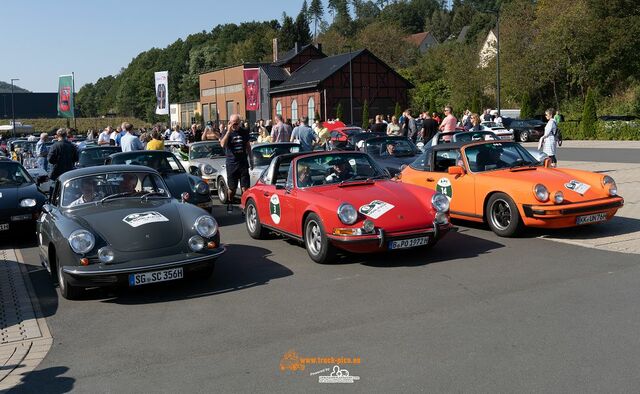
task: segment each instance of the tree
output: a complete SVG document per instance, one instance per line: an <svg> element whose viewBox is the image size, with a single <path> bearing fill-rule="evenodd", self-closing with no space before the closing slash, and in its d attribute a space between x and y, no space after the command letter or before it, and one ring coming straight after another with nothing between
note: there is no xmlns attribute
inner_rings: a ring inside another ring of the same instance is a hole
<svg viewBox="0 0 640 394"><path fill-rule="evenodd" d="M343 120L343 109L342 104L343 103L339 102L336 108L336 119Z"/></svg>
<svg viewBox="0 0 640 394"><path fill-rule="evenodd" d="M294 47L297 37L297 32L296 25L291 17L283 13L283 20L282 27L279 34L279 41L281 48L285 48L286 51Z"/></svg>
<svg viewBox="0 0 640 394"><path fill-rule="evenodd" d="M593 90L589 88L587 92L583 109L582 117L580 125L582 134L583 137L587 139L596 139L596 124L597 120L596 105Z"/></svg>
<svg viewBox="0 0 640 394"><path fill-rule="evenodd" d="M369 121L369 108L368 101L365 99L363 106L362 113L362 127L363 131L368 129L370 124Z"/></svg>
<svg viewBox="0 0 640 394"><path fill-rule="evenodd" d="M314 30L313 35L315 39L317 36L317 30L318 26L321 22L323 20L324 10L321 0L311 0L311 2L308 11L310 16L313 21L314 25Z"/></svg>
<svg viewBox="0 0 640 394"><path fill-rule="evenodd" d="M528 93L524 93L521 100L520 113L520 118L525 119L532 118L535 116L535 112L531 98L531 97Z"/></svg>
<svg viewBox="0 0 640 394"><path fill-rule="evenodd" d="M397 119L399 119L402 113L402 109L399 102L396 102L394 111L394 115L395 115Z"/></svg>
<svg viewBox="0 0 640 394"><path fill-rule="evenodd" d="M395 68L400 67L404 67L414 63L418 55L417 47L409 45L398 45L406 35L400 28L393 24L387 24L380 22L374 22L363 29L357 34L356 41L358 47L368 48L374 54L386 63Z"/></svg>
<svg viewBox="0 0 640 394"><path fill-rule="evenodd" d="M438 41L443 42L450 36L451 32L451 17L448 11L441 9L436 9L433 13L431 17L426 23L424 29L431 32Z"/></svg>
<svg viewBox="0 0 640 394"><path fill-rule="evenodd" d="M301 45L305 45L311 43L311 34L309 26L308 17L308 12L306 0L303 2L303 6L295 21L295 38L294 45L296 41Z"/></svg>

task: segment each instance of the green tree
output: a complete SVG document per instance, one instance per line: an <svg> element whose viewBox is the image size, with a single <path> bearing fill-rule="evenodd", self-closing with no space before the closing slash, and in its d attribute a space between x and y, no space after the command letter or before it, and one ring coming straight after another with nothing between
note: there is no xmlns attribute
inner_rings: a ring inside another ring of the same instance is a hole
<svg viewBox="0 0 640 394"><path fill-rule="evenodd" d="M402 114L402 109L399 102L396 102L394 111L394 115L395 115L398 120Z"/></svg>
<svg viewBox="0 0 640 394"><path fill-rule="evenodd" d="M370 124L369 121L369 108L368 101L365 99L363 106L362 113L362 127L363 131L368 129Z"/></svg>
<svg viewBox="0 0 640 394"><path fill-rule="evenodd" d="M336 119L338 119L342 121L344 121L343 110L342 104L343 103L339 102L336 108Z"/></svg>
<svg viewBox="0 0 640 394"><path fill-rule="evenodd" d="M311 0L311 2L308 9L310 17L313 21L314 26L314 30L313 34L314 38L317 37L317 31L318 25L322 22L324 14L324 10L323 5L321 0Z"/></svg>
<svg viewBox="0 0 640 394"><path fill-rule="evenodd" d="M534 109L531 97L529 93L524 93L522 96L520 110L520 118L524 119L533 118L535 115L535 109Z"/></svg>
<svg viewBox="0 0 640 394"><path fill-rule="evenodd" d="M296 25L291 17L283 13L283 20L282 27L279 33L279 44L281 48L284 48L284 50L288 50L294 47L297 37L297 32Z"/></svg>
<svg viewBox="0 0 640 394"><path fill-rule="evenodd" d="M296 18L295 23L295 41L301 45L305 45L311 43L311 34L309 26L308 15L308 10L306 0L304 0L302 9Z"/></svg>
<svg viewBox="0 0 640 394"><path fill-rule="evenodd" d="M596 106L594 94L592 89L588 89L583 108L582 117L580 125L582 134L583 137L587 139L594 139L596 136L596 125L597 119Z"/></svg>
<svg viewBox="0 0 640 394"><path fill-rule="evenodd" d="M442 42L446 40L451 33L451 17L448 11L441 9L436 9L433 13L431 17L426 23L424 29L431 32L438 41Z"/></svg>

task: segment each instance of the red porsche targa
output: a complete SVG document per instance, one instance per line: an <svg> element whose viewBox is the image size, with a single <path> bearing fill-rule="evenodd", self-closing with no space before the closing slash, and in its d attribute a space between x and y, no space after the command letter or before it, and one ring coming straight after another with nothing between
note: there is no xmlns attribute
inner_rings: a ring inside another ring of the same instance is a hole
<svg viewBox="0 0 640 394"><path fill-rule="evenodd" d="M247 230L252 238L262 239L268 231L273 231L303 242L311 259L319 263L331 262L339 248L347 252L366 253L390 250L432 246L451 229L449 218L449 201L445 195L426 189L390 180L388 173L374 162L368 154L360 152L333 152L324 152L288 154L274 158L255 186L246 191L242 197L242 206L245 212Z"/></svg>

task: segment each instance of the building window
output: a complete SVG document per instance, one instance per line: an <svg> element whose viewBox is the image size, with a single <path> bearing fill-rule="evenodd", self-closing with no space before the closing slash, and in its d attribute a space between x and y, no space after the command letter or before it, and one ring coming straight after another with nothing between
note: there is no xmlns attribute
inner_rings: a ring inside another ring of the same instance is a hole
<svg viewBox="0 0 640 394"><path fill-rule="evenodd" d="M276 106L276 115L278 115L282 116L282 105L280 101L277 101Z"/></svg>
<svg viewBox="0 0 640 394"><path fill-rule="evenodd" d="M215 103L211 103L210 106L210 112L211 120L219 121L218 116L217 104Z"/></svg>
<svg viewBox="0 0 640 394"><path fill-rule="evenodd" d="M209 111L209 105L204 104L202 107L202 111L203 119L204 122L208 122L212 120L211 119Z"/></svg>
<svg viewBox="0 0 640 394"><path fill-rule="evenodd" d="M234 112L233 110L234 106L234 102L232 101L226 101L226 120L228 121L230 117Z"/></svg>
<svg viewBox="0 0 640 394"><path fill-rule="evenodd" d="M298 105L296 100L294 99L291 104L291 116L292 122L296 122L298 119Z"/></svg>
<svg viewBox="0 0 640 394"><path fill-rule="evenodd" d="M308 101L308 112L309 124L313 124L313 123L315 120L315 102L313 97L310 97Z"/></svg>

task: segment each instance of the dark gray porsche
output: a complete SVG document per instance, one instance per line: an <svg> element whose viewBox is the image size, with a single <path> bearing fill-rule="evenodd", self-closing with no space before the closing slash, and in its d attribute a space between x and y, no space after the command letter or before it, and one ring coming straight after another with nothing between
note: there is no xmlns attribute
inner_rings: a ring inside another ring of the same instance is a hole
<svg viewBox="0 0 640 394"><path fill-rule="evenodd" d="M78 297L84 288L123 285L134 286L179 279L191 274L208 278L213 272L215 260L225 252L225 248L220 242L220 235L217 222L209 213L194 205L180 202L172 197L166 184L158 172L147 167L131 165L110 165L73 170L60 176L56 182L49 202L43 206L43 212L37 223L40 256L43 264L58 283L62 297L72 299Z"/></svg>
<svg viewBox="0 0 640 394"><path fill-rule="evenodd" d="M400 173L403 167L412 163L417 157L420 152L416 146L411 140L406 137L398 136L382 136L368 139L364 141L364 145L358 150L368 153L378 164L389 172L391 176L395 176Z"/></svg>
<svg viewBox="0 0 640 394"><path fill-rule="evenodd" d="M26 229L29 228L33 231L33 225L40 213L40 210L46 199L45 194L37 187L46 179L40 179L34 180L25 168L18 162L3 158L0 161L0 234L5 234L10 231L22 228Z"/></svg>

